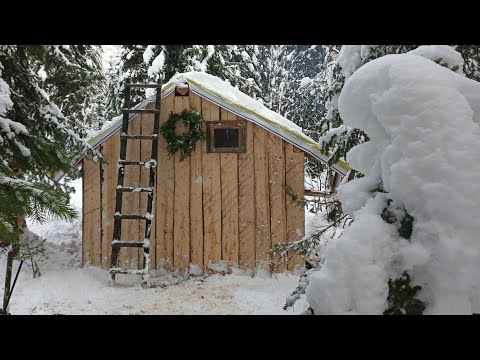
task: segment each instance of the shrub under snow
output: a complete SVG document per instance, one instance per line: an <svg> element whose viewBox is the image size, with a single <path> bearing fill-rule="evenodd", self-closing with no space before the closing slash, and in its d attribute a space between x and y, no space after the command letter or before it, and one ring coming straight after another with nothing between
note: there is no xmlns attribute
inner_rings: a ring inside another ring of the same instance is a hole
<svg viewBox="0 0 480 360"><path fill-rule="evenodd" d="M316 314L382 314L387 307L388 279L398 279L406 270L412 278L412 285L419 285L423 288L416 296L427 305L424 314L470 314L480 311L480 163L480 83L468 79L422 56L435 57L428 48L423 48L412 54L388 55L365 64L348 79L339 98L339 112L346 125L364 130L372 140L355 147L347 154L347 161L365 176L338 187L338 194L344 210L356 219L339 238L328 243L323 266L313 274L306 292L307 299ZM404 238L399 233L400 221L407 213L414 218L411 236ZM395 219L391 223L384 220L381 215L387 207ZM459 58L449 53L449 59Z"/></svg>

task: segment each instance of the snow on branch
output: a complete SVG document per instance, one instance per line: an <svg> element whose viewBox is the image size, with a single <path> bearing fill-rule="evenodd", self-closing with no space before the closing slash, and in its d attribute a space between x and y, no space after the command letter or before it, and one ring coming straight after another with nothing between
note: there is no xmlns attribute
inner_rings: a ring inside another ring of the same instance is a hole
<svg viewBox="0 0 480 360"><path fill-rule="evenodd" d="M480 224L474 215L480 213L480 164L477 159L480 152L480 84L436 63L439 48L423 48L414 53L387 55L367 63L354 72L347 80L338 100L340 114L346 125L364 131L370 140L354 147L347 154L347 160L352 167L366 176L338 186L338 196L343 208L355 219L336 241L327 243L324 265L310 276L310 284L306 291L307 300L316 314L383 314L391 304L390 297L395 278L411 281L419 300L426 304L425 314L470 314L480 312L480 254L478 243ZM458 56L443 48L441 56L444 60L447 53L458 64ZM406 308L397 308L403 314ZM428 54L433 60L423 57Z"/></svg>

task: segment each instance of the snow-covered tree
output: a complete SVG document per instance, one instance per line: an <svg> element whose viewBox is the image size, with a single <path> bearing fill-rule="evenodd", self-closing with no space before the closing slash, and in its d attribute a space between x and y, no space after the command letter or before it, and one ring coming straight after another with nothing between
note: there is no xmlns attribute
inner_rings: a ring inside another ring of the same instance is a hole
<svg viewBox="0 0 480 360"><path fill-rule="evenodd" d="M288 70L290 81L284 95L283 101L287 103L282 107L286 110L282 114L303 128L308 135L315 139L318 138L315 131L316 124L324 113L325 109L323 103L320 99L321 92L310 85L320 69L323 62L325 51L321 45L297 45L295 48L295 54L292 59L290 69Z"/></svg>
<svg viewBox="0 0 480 360"><path fill-rule="evenodd" d="M368 140L351 148L347 155L347 161L364 175L337 188L344 212L353 217L353 223L336 239L327 243L323 264L304 278L307 300L315 314L422 314L471 314L480 310L480 299L478 295L480 254L477 250L478 223L469 214L478 212L480 171L474 158L480 143L479 135L480 113L479 104L480 84L463 76L463 57L450 46L421 46L405 54L383 56L358 68L345 66L341 70L355 69L348 76L338 98L338 112L347 127L360 130L368 136ZM362 60L361 49L350 53L348 59L353 60L356 53L358 63Z"/></svg>
<svg viewBox="0 0 480 360"><path fill-rule="evenodd" d="M147 65L145 64L143 55L147 47L146 45L123 45L116 49L110 58L106 73L105 107L104 119L108 121L121 114L124 100L124 90L125 78L131 77L133 83L148 83ZM131 88L131 102L132 106L142 101L145 97L145 90L138 88Z"/></svg>
<svg viewBox="0 0 480 360"><path fill-rule="evenodd" d="M262 102L268 107L282 114L309 131L313 124L317 123L324 108L315 91L305 87L315 75L323 59L324 49L318 45L150 45L130 45L121 47L121 53L117 61L118 65L110 67L117 72L110 75L106 117L112 118L120 113L125 77L131 77L133 82L154 82L158 80L158 76L161 71L166 81L178 72L198 71L206 72L228 81L234 86ZM132 103L137 103L145 98L145 91L141 89L132 89Z"/></svg>
<svg viewBox="0 0 480 360"><path fill-rule="evenodd" d="M239 76L238 64L235 60L236 46L226 45L123 45L120 50L120 54L114 60L109 72L106 99L106 118L112 118L120 114L123 101L124 82L127 77L132 78L133 83L146 83L157 82L161 73L165 82L177 73L193 71L206 72L219 77L225 80L229 80L233 86L241 86L242 82ZM141 102L145 97L147 92L143 89L132 89L131 94L132 105Z"/></svg>
<svg viewBox="0 0 480 360"><path fill-rule="evenodd" d="M68 185L55 182L52 178L60 171L68 173L71 169L70 161L74 155L92 150L77 133L83 128L81 122L88 118L83 107L92 85L98 79L96 51L88 46L41 46L1 45L0 50L0 240L7 243L18 239L20 229L17 223L24 215L40 221L51 215L70 220L77 215L68 203Z"/></svg>
<svg viewBox="0 0 480 360"><path fill-rule="evenodd" d="M364 132L358 129L354 129L344 125L338 111L338 98L345 82L356 70L364 64L370 61L388 54L397 54L406 52L415 49L419 45L332 45L327 47L327 52L322 69L315 80L315 84L317 88L324 88L323 97L328 111L318 124L321 136L320 141L323 150L332 154L330 160L331 165L341 159L345 160L346 153L354 146L368 140Z"/></svg>
<svg viewBox="0 0 480 360"><path fill-rule="evenodd" d="M480 82L480 45L454 45L455 50L459 52L464 60L463 71L466 77Z"/></svg>
<svg viewBox="0 0 480 360"><path fill-rule="evenodd" d="M435 47L425 47L398 45L367 46L363 45L343 46L331 45L326 47L326 55L320 71L307 86L322 98L326 99L328 110L322 121L317 123L319 127L311 132L325 135L320 140L324 150L334 152L330 159L333 164L340 159L345 160L345 154L352 148L368 140L368 135L362 130L345 125L338 111L338 97L347 79L362 65L376 58L389 54L403 53L415 49L422 55L456 72L461 72L466 67L452 48L446 47L446 51L438 52ZM323 251L324 245L331 239L338 236L338 231L332 231L332 227L340 226L340 230L351 221L348 213L344 213L337 198L333 197L326 201L329 205L323 207L326 213L317 215L321 224L310 236L304 239L302 247L308 249L318 249L314 254L314 260L319 256L320 264L325 258L325 254L321 255L318 251ZM308 281L304 276L299 287L293 294L297 297L303 292ZM465 63L469 60L464 55ZM358 172L356 176L363 176ZM293 298L289 298L290 305ZM320 216L325 219L320 221Z"/></svg>
<svg viewBox="0 0 480 360"><path fill-rule="evenodd" d="M243 92L252 94L269 108L287 117L300 125L308 125L308 121L302 121L304 115L309 113L305 109L306 100L301 98L299 89L305 86L315 72L315 67L322 62L323 50L320 46L314 45L310 46L306 45L238 45L236 49L235 60L238 64L240 83L239 87ZM316 102L317 107L320 102Z"/></svg>
<svg viewBox="0 0 480 360"><path fill-rule="evenodd" d="M388 54L400 54L416 49L420 45L333 45L328 47L327 53L322 70L314 80L315 86L327 89L324 99L328 109L326 115L319 124L322 136L320 140L323 150L331 152L331 163L335 163L340 159L344 159L347 152L356 145L368 139L362 131L345 126L338 112L338 97L346 80L360 67L368 62ZM462 67L466 77L476 80L480 80L480 49L478 45L455 45L451 46L459 52L464 60ZM431 59L440 64L446 64L447 59Z"/></svg>
<svg viewBox="0 0 480 360"><path fill-rule="evenodd" d="M102 54L99 46L93 46L79 45L77 46L71 46L72 58L78 65L68 69L61 70L62 66L57 66L58 74L49 75L45 81L45 89L52 97L52 101L59 104L59 108L72 125L72 130L76 132L80 137L85 137L88 129L92 128L99 127L103 121L101 115L103 111L103 99L104 77L102 67ZM55 93L52 92L55 87Z"/></svg>

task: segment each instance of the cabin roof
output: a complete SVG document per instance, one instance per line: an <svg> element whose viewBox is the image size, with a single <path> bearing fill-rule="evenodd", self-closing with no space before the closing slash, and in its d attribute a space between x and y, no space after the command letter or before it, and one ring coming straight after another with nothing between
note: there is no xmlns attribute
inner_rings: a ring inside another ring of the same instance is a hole
<svg viewBox="0 0 480 360"><path fill-rule="evenodd" d="M300 127L279 114L269 109L256 100L251 98L227 82L207 73L195 72L188 72L175 75L162 87L161 94L163 99L173 92L177 86L184 87L187 83L191 92L241 117L258 125L299 148L325 164L328 163L329 156L322 151L318 143L303 133ZM88 142L94 147L103 142L115 133L122 125L122 118L118 117L110 126L94 135ZM340 161L332 166L333 170L345 176L350 169L346 163ZM155 101L155 95L152 95L136 106L135 109L141 109L146 107L148 103ZM137 114L131 114L131 119Z"/></svg>

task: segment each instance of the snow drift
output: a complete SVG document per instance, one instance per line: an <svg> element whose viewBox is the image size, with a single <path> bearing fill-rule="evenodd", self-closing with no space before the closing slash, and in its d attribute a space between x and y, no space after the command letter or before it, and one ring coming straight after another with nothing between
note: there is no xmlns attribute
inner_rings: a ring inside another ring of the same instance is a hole
<svg viewBox="0 0 480 360"><path fill-rule="evenodd" d="M480 221L476 218L480 211L480 163L477 159L480 152L480 84L435 63L435 51L446 50L422 48L412 54L388 55L365 64L348 79L339 98L339 112L345 124L365 131L371 140L352 149L347 156L348 163L366 176L340 186L338 193L344 209L356 219L337 240L328 242L323 267L313 274L306 292L308 302L317 314L382 314L387 307L388 279L398 278L405 269L413 276L412 284L423 286L417 297L428 304L425 314L469 314L480 311ZM380 215L390 199L397 219L407 211L414 219L410 241L398 235L398 223L388 224ZM458 64L458 57L450 51L449 56L443 56L444 62L453 59ZM385 193L376 191L382 184Z"/></svg>

